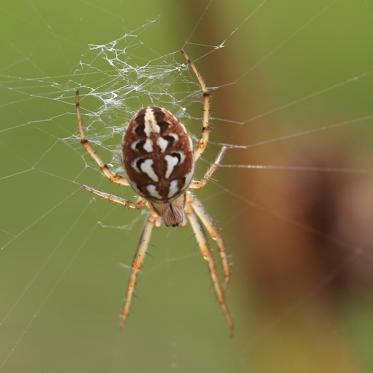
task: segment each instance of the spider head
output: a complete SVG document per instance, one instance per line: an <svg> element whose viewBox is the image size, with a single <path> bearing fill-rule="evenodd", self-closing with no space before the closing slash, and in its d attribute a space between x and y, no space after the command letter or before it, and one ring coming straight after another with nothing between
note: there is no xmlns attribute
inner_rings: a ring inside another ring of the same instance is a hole
<svg viewBox="0 0 373 373"><path fill-rule="evenodd" d="M159 203L149 202L154 211L161 217L163 222L166 226L170 226L175 227L180 225L182 226L186 225L186 218L185 214L184 209L186 199L186 195L185 193L180 196L174 200L169 202L163 203Z"/></svg>
<svg viewBox="0 0 373 373"><path fill-rule="evenodd" d="M186 221L185 214L182 208L178 206L173 206L171 202L164 211L163 215L162 216L163 221L166 226L170 226L175 227L181 225L185 225Z"/></svg>

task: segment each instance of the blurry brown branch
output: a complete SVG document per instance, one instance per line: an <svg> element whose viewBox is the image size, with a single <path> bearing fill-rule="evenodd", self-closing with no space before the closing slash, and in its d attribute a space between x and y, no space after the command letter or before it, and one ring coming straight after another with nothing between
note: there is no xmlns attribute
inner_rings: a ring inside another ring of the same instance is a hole
<svg viewBox="0 0 373 373"><path fill-rule="evenodd" d="M234 186L230 177L225 180L225 185L231 185L236 195L240 195L246 200L255 202L245 215L245 220L235 225L240 244L234 254L242 266L233 268L235 272L241 270L246 292L238 302L247 308L248 323L255 319L254 326L247 331L247 339L250 343L249 354L255 372L311 372L358 372L353 355L345 338L335 333L339 327L335 312L339 297L346 296L351 273L351 263L355 262L356 252L352 243L344 239L356 228L344 229L350 224L359 225L353 218L347 224L343 209L354 209L354 204L345 199L349 184L348 176L317 172L301 173L283 171L277 172L233 170L226 175L234 175ZM309 167L347 167L348 154L341 155L341 145L327 137L324 145L312 150L300 144L296 151L289 151L283 143L276 143L251 150L230 152L229 164L244 164L250 158L254 163L271 164L275 158L276 164L293 165L301 158ZM252 74L239 83L218 91L213 96L212 109L216 117L234 119L254 117L254 108L264 107L265 95L258 82L258 74ZM255 52L251 46L250 35L240 49L218 51L200 62L208 83L217 85L232 80L232 70L236 75L245 70ZM224 126L224 130L216 123L212 123L216 136L229 143L256 142L277 135L269 120L260 118L256 126ZM216 6L204 15L203 20L195 30L193 37L202 43L206 40L218 40L225 27L225 16L222 9ZM200 1L185 1L185 15L192 20L198 19L201 13ZM369 231L363 231L361 235L366 236ZM257 209L252 206L263 206Z"/></svg>

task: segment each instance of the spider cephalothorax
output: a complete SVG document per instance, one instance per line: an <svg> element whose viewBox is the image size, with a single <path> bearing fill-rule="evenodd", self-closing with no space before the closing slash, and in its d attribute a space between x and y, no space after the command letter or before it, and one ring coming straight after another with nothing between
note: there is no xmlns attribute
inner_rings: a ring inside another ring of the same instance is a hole
<svg viewBox="0 0 373 373"><path fill-rule="evenodd" d="M81 144L98 165L105 176L112 182L126 186L131 185L139 196L138 201L132 201L85 186L86 190L100 197L123 206L137 209L144 208L150 208L147 216L132 264L126 294L121 312L121 325L123 325L128 316L136 283L137 275L141 268L149 243L152 230L154 226L159 227L162 221L167 226L185 225L187 216L195 235L201 253L208 265L216 296L225 316L230 334L233 334L233 322L228 308L225 302L224 290L230 277L230 270L222 238L212 219L199 201L188 189L198 189L205 186L212 174L216 171L227 147L222 147L215 160L201 180L192 180L195 163L207 147L209 135L209 93L202 77L186 54L181 52L196 76L202 91L204 109L201 136L193 151L192 142L185 127L166 109L158 107L146 107L137 112L131 120L124 135L122 147L123 161L126 172L126 177L111 171L108 166L95 152L85 135L81 113L79 91L76 92L76 112ZM215 262L210 249L203 226L216 243L221 258L224 278L224 287L220 282Z"/></svg>
<svg viewBox="0 0 373 373"><path fill-rule="evenodd" d="M129 183L137 193L147 199L162 217L165 224L175 226L181 224L186 220L183 211L184 205L178 197L188 188L192 179L194 169L193 150L192 142L184 126L166 109L158 107L147 107L142 109L133 116L124 135L122 148L123 160Z"/></svg>

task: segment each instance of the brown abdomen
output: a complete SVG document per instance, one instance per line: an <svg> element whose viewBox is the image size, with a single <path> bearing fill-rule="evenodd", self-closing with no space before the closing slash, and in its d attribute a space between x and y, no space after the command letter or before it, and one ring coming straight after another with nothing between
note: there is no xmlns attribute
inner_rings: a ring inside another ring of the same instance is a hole
<svg viewBox="0 0 373 373"><path fill-rule="evenodd" d="M168 202L180 195L190 184L194 170L193 149L192 142L184 126L166 109L158 107L147 107L142 109L131 119L124 135L122 149L124 166L130 183L137 193L149 200L157 202Z"/></svg>

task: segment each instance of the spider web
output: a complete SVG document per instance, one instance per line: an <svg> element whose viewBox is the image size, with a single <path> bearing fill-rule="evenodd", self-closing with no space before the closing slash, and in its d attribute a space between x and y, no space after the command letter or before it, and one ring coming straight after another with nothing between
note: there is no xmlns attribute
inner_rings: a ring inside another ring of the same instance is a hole
<svg viewBox="0 0 373 373"><path fill-rule="evenodd" d="M230 54L236 45L244 43L247 26L273 16L275 10L268 1L254 1L244 14L230 22L229 32L222 30L218 40L202 39L197 32L209 14L217 9L217 3L210 1L201 7L200 16L186 33L182 43L165 51L156 50L150 40L153 32L160 37L159 26L163 18L141 19L142 25L128 30L114 40L89 44L87 49L65 74L44 73L41 65L15 47L21 58L4 65L1 71L1 87L5 98L2 109L12 120L0 128L2 160L12 159L3 166L0 181L7 193L13 188L17 195L17 205L4 197L4 205L8 215L0 225L0 245L3 258L3 281L4 303L0 320L0 327L9 338L1 351L0 370L16 369L18 356L24 356L24 350L38 334L38 330L56 322L55 318L44 319L45 309L58 314L58 295L72 290L82 268L101 276L114 268L118 269L112 280L101 287L117 286L105 309L112 312L112 325L116 327L115 311L122 293L144 214L122 211L81 193L82 184L88 183L100 189L130 198L134 196L134 192L107 185L96 166L80 146L75 124L74 90L80 88L82 112L87 136L102 157L117 172L122 172L119 146L125 125L133 114L141 107L151 105L166 107L188 126L194 140L198 138L202 118L200 88L180 56L180 48L186 48L199 68L217 100L232 89L246 87L247 79L277 57L276 61L286 58L282 53L290 45L307 40L305 34L332 11L344 6L343 2L332 1L316 6L265 50L258 49L259 58L250 61L246 70L230 72L228 80L212 82L208 79L209 68L217 56ZM280 221L335 243L340 250L349 252L347 258L327 272L331 278L341 272L351 259L366 261L366 271L370 271L372 262L371 241L356 245L341 237L318 230L299 219L283 215L277 209L257 198L250 199L230 181L246 172L277 172L280 176L294 174L305 180L320 174L345 175L356 181L354 188L367 184L372 172L369 149L371 142L365 139L373 116L368 104L349 110L348 101L372 82L373 66L368 55L358 71L343 71L318 86L307 80L293 98L285 93L285 99L261 107L257 112L246 115L246 108L234 117L221 117L213 99L211 120L212 130L211 150L198 165L197 176L206 169L221 146L228 145L228 152L208 192L200 194L213 215L219 216L219 201L224 197L232 206L229 216L217 219L230 248L243 244L232 232L234 225L254 209L273 217L274 224ZM159 285L158 277L165 276L166 290L175 295L175 272L200 265L198 252L189 250L187 245L176 252L172 243L178 240L194 244L192 233L161 230L162 239L156 233L150 250L157 253L145 267L146 279L140 282L140 302L135 302L133 312L139 315L130 322L143 321L149 313L141 310L143 301L141 292L151 292L151 287L142 286L145 280ZM282 143L316 145L321 137L327 141L344 131L361 145L349 165L307 163L309 159L282 158L283 164L270 157L266 163L254 154L256 150ZM344 106L341 116L308 123L300 113L304 110L313 111L317 102L335 96L337 107ZM187 367L180 356L183 343L180 330L169 333L175 337L165 346L170 369ZM249 142L245 130L275 116L276 127ZM101 272L87 263L92 256L99 261L106 256L89 249L95 240L101 241L110 259ZM309 305L315 295L311 292L289 306L286 313L292 315L298 304ZM26 62L33 64L33 73L25 75L17 68ZM162 308L171 318L173 305L162 297ZM123 237L130 248L124 253L110 249L122 245ZM328 279L314 283L315 293L327 286ZM92 314L83 296L76 306ZM114 351L122 351L121 335L112 344ZM363 2L356 10L367 8L366 21L373 13L367 3ZM28 149L28 136L37 142L30 155ZM35 104L39 109L31 119L27 113ZM211 290L211 313L218 313ZM271 326L275 329L281 327L282 318L278 317ZM349 20L358 21L363 14L355 12ZM27 252L30 242L36 242L39 247ZM59 34L50 29L50 36L58 42ZM91 278L85 280L100 288L100 282ZM80 283L79 294L90 289ZM21 312L25 304L30 304L30 312ZM117 19L118 15L109 12L108 19ZM16 274L7 272L6 267L17 269ZM146 327L156 333L150 322L145 322ZM223 350L228 346L222 341L218 346ZM45 229L52 229L52 235L45 235ZM343 331L335 327L329 334ZM10 293L6 284L13 282ZM194 294L200 288L192 285ZM56 190L56 194L48 193L49 189ZM91 325L99 321L94 316ZM160 252L166 241L168 247ZM254 348L260 344L254 339ZM14 109L17 113L9 116Z"/></svg>

